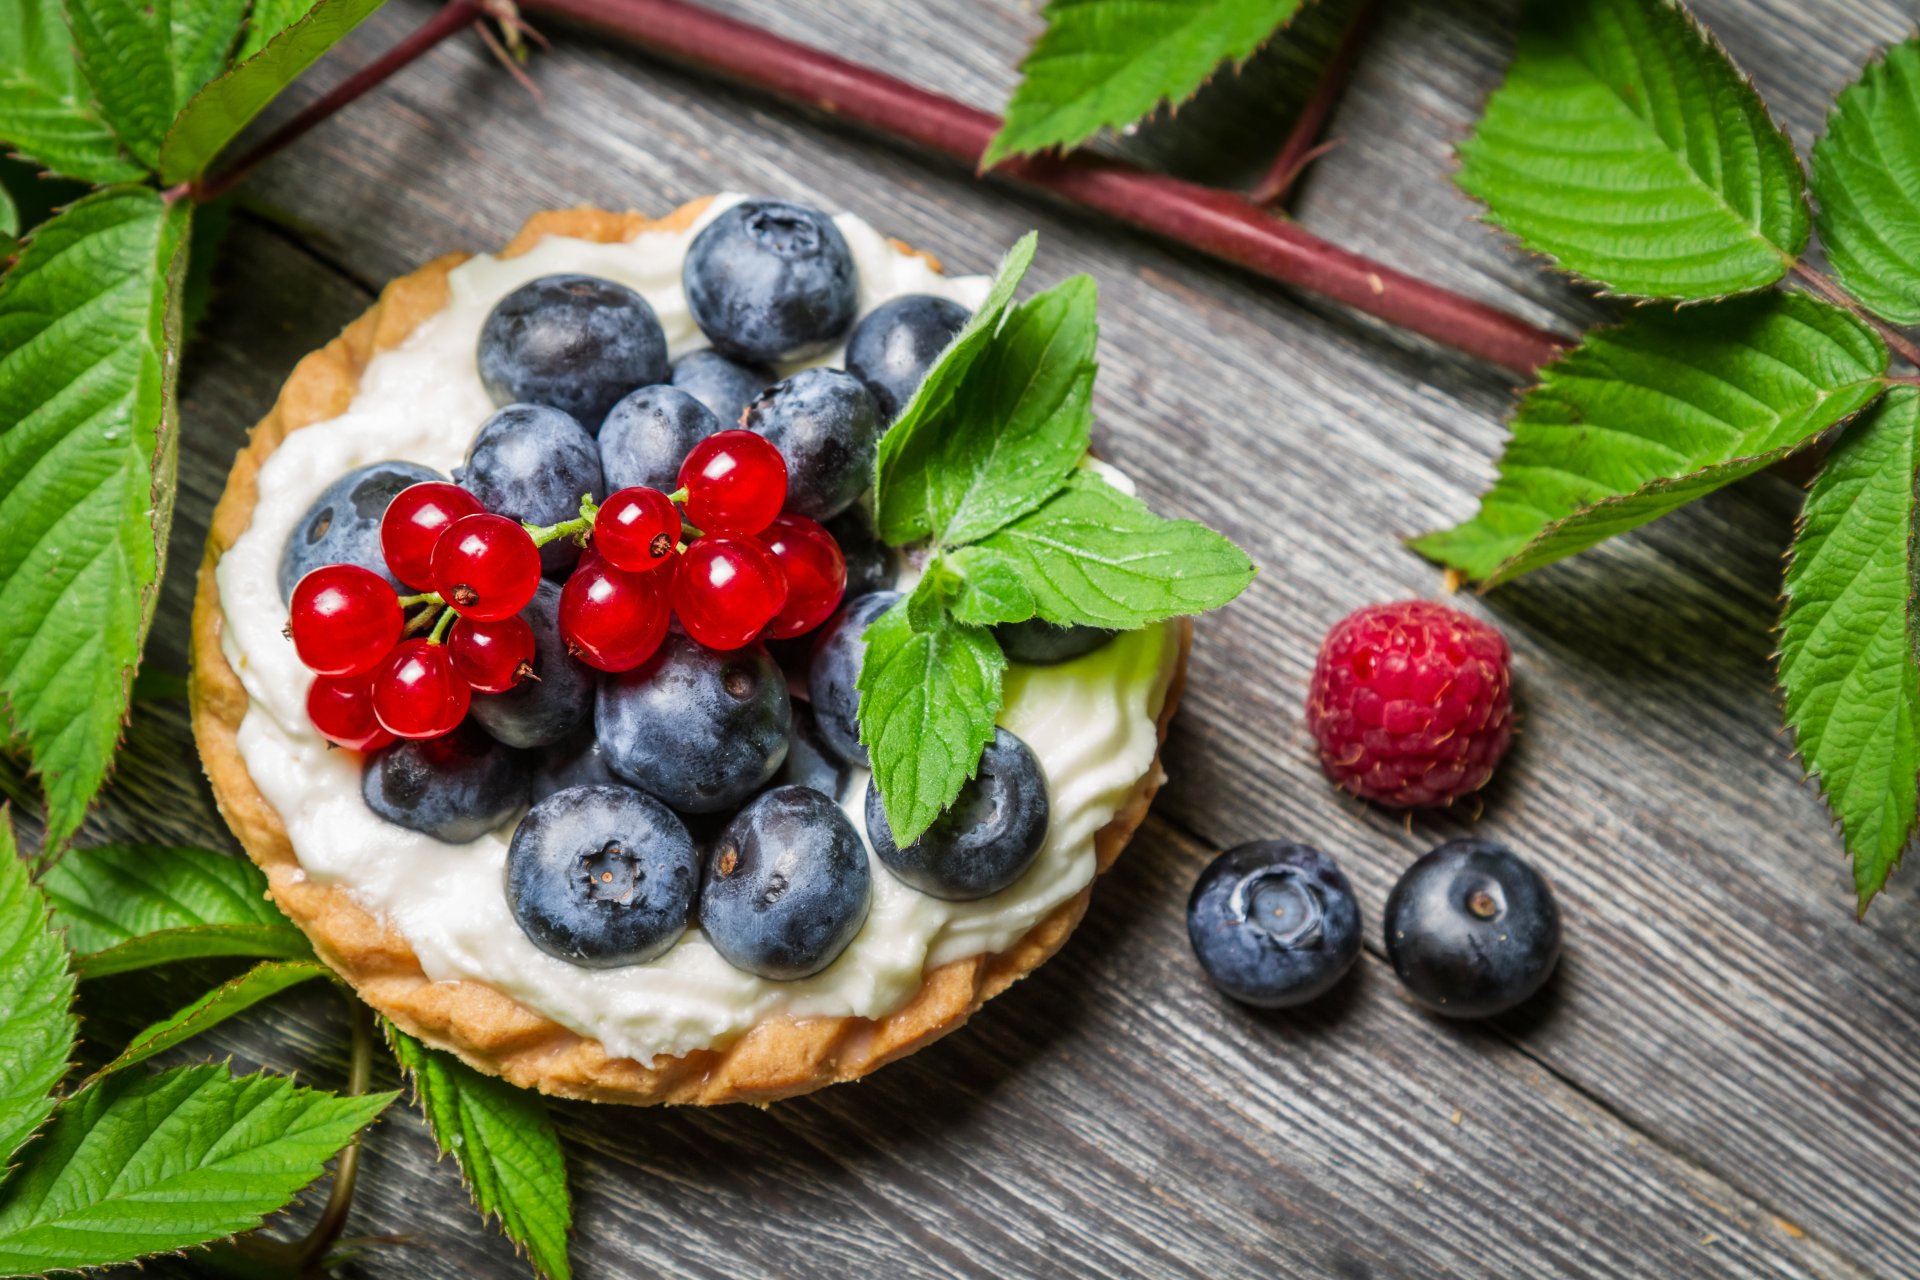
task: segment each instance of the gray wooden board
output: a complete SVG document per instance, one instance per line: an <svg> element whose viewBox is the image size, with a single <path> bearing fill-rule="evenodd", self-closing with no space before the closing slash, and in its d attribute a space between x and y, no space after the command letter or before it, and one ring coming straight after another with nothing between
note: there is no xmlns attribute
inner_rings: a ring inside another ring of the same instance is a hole
<svg viewBox="0 0 1920 1280"><path fill-rule="evenodd" d="M948 1041L861 1084L772 1109L641 1113L560 1107L576 1181L581 1275L1019 1274L1376 1276L1920 1276L1920 914L1908 872L1858 926L1835 836L1780 739L1768 660L1779 564L1798 495L1764 477L1468 606L1499 622L1515 645L1525 733L1478 819L1401 820L1341 801L1312 765L1298 713L1315 643L1332 619L1367 600L1438 591L1438 574L1399 548L1397 537L1465 515L1490 474L1515 384L1496 372L1070 209L995 187L771 101L561 30L532 71L547 96L537 108L467 40L445 46L262 170L249 192L285 220L243 215L229 245L211 329L186 362L179 528L151 651L155 668L182 671L191 567L233 451L294 362L366 305L369 287L448 249L494 247L536 208L585 202L657 212L710 189L771 191L857 212L964 271L984 270L1020 230L1041 228L1040 284L1087 269L1103 287L1099 449L1136 476L1155 506L1226 529L1265 567L1246 599L1202 626L1187 703L1168 747L1172 784L1066 952ZM1490 1029L1442 1024L1405 1004L1375 948L1338 997L1297 1017L1254 1016L1212 997L1191 962L1180 927L1185 892L1208 849L1263 835L1309 839L1341 856L1371 922L1408 857L1465 829L1511 841L1551 872L1569 918L1569 956L1549 995ZM1511 250L1448 184L1449 151L1498 77L1513 23L1510 4L1390 0L1333 127L1344 143L1311 172L1299 216L1337 240L1569 331L1608 312ZM987 107L1002 102L1034 18L1009 1L731 0L728 10ZM1705 0L1697 6L1803 145L1818 133L1830 94L1912 18L1887 0ZM368 1256L361 1275L512 1276L523 1265L482 1225L414 1122L393 1122L374 1136L354 1232L413 1232L415 1246ZM1312 13L1306 53L1266 53L1221 94L1125 145L1215 181L1256 171L1339 15ZM181 709L142 704L118 776L88 835L230 844L188 759ZM316 988L210 1041L219 1052L337 1082L345 1040L337 1002ZM276 108L275 119L369 59L428 12L419 0L396 0Z"/></svg>

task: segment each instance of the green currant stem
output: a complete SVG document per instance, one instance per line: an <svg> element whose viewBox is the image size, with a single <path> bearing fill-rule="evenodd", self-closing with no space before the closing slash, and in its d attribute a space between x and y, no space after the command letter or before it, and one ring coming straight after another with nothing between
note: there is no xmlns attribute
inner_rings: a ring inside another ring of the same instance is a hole
<svg viewBox="0 0 1920 1280"><path fill-rule="evenodd" d="M684 485L668 495L669 501L677 505L684 504L688 499L688 490Z"/></svg>
<svg viewBox="0 0 1920 1280"><path fill-rule="evenodd" d="M420 605L442 605L446 602L438 592L425 592L417 594L399 597L400 607L404 610Z"/></svg>
<svg viewBox="0 0 1920 1280"><path fill-rule="evenodd" d="M562 538L576 537L581 545L585 545L587 535L592 532L599 508L589 494L582 494L579 517L545 527L523 522L523 526L529 534L537 548Z"/></svg>
<svg viewBox="0 0 1920 1280"><path fill-rule="evenodd" d="M428 638L430 644L443 644L445 635L457 614L453 609L447 608L441 612Z"/></svg>
<svg viewBox="0 0 1920 1280"><path fill-rule="evenodd" d="M435 605L419 614L408 622L403 630L403 636L417 635L435 625L443 612L449 612L444 605Z"/></svg>

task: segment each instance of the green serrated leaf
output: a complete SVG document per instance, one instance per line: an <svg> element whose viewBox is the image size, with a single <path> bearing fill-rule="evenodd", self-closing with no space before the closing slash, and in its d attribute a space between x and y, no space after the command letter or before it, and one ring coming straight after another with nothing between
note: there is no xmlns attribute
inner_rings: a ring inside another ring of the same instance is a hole
<svg viewBox="0 0 1920 1280"><path fill-rule="evenodd" d="M118 186L82 199L37 228L15 267L0 281L0 529L0 618L0 691L11 711L12 734L31 755L47 796L49 843L57 845L73 831L106 775L128 706L131 680L154 604L172 506L177 445L172 414L179 290L192 202L167 203L154 190Z"/></svg>
<svg viewBox="0 0 1920 1280"><path fill-rule="evenodd" d="M216 988L168 1018L139 1031L115 1059L95 1073L95 1079L135 1065L188 1040L267 999L294 986L332 973L324 964L313 960L264 962Z"/></svg>
<svg viewBox="0 0 1920 1280"><path fill-rule="evenodd" d="M1788 138L1772 123L1760 98L1716 42L1671 0L1531 0L1508 78L1491 99L1474 135L1460 148L1460 186L1488 204L1490 219L1566 269L1621 294L1702 300L1755 289L1778 280L1807 244L1809 221L1800 166Z"/></svg>
<svg viewBox="0 0 1920 1280"><path fill-rule="evenodd" d="M526 1251L536 1271L552 1280L570 1280L567 1241L571 1212L564 1157L543 1100L536 1094L474 1070L450 1054L433 1050L386 1022L386 1034L400 1064L415 1087L417 1099L442 1154L453 1154L479 1210L500 1222L503 1232Z"/></svg>
<svg viewBox="0 0 1920 1280"><path fill-rule="evenodd" d="M9 245L18 243L15 239L20 232L20 223L19 212L11 194L4 187L0 185L0 239L4 239Z"/></svg>
<svg viewBox="0 0 1920 1280"><path fill-rule="evenodd" d="M104 120L130 152L149 170L160 170L161 145L176 116L212 77L220 73L238 41L248 0L64 0L77 58Z"/></svg>
<svg viewBox="0 0 1920 1280"><path fill-rule="evenodd" d="M1915 471L1920 462L1920 392L1901 386L1847 432L1827 458L1807 500L1785 581L1779 665L1788 725L1794 730L1800 755L1841 825L1854 868L1861 912L1882 888L1914 831L1920 771L1920 673L1916 672L1914 600Z"/></svg>
<svg viewBox="0 0 1920 1280"><path fill-rule="evenodd" d="M1179 104L1192 96L1223 62L1244 60L1296 14L1303 0L1049 0L1044 15L1046 27L1021 65L1022 79L1007 107L1005 122L983 157L982 168L990 168L1005 159L1052 148L1072 149L1106 128L1119 128L1148 116L1163 103Z"/></svg>
<svg viewBox="0 0 1920 1280"><path fill-rule="evenodd" d="M1844 312L1800 294L1775 293L1683 309L1644 307L1618 328L1600 330L1542 371L1541 382L1520 404L1498 478L1473 519L1453 529L1411 540L1417 552L1490 586L1583 550L1788 456L1870 403L1879 394L1887 353L1876 333Z"/></svg>
<svg viewBox="0 0 1920 1280"><path fill-rule="evenodd" d="M259 52L278 34L308 14L318 0L254 0L243 36L242 43L235 60L246 61Z"/></svg>
<svg viewBox="0 0 1920 1280"><path fill-rule="evenodd" d="M873 622L864 634L865 650L858 680L861 740L871 753L874 776L893 836L902 845L916 839L953 800L976 769L982 748L992 738L1001 703L1006 660L992 634L984 628L962 625L943 613L928 630L914 630L903 600Z"/></svg>
<svg viewBox="0 0 1920 1280"><path fill-rule="evenodd" d="M128 156L93 107L87 87L73 53L73 40L63 15L61 0L9 0L0 6L0 140L58 175L103 184L139 179L146 172Z"/></svg>
<svg viewBox="0 0 1920 1280"><path fill-rule="evenodd" d="M266 879L250 862L205 850L139 845L114 845L70 852L48 871L41 882L54 908L56 926L64 928L82 976L97 977L179 960L228 956L307 960L313 953L303 934L280 915L266 897Z"/></svg>
<svg viewBox="0 0 1920 1280"><path fill-rule="evenodd" d="M385 0L319 0L295 21L282 27L257 48L251 31L240 62L187 101L165 137L158 165L167 183L198 178L233 138L296 78L382 4ZM281 15L269 15L269 21L277 21Z"/></svg>
<svg viewBox="0 0 1920 1280"><path fill-rule="evenodd" d="M0 806L0 1176L4 1176L6 1164L54 1110L53 1090L67 1071L75 1045L77 1023L72 1012L75 987L65 950L52 930L46 900L32 882L16 847L9 810Z"/></svg>
<svg viewBox="0 0 1920 1280"><path fill-rule="evenodd" d="M1903 325L1920 324L1920 36L1887 49L1884 58L1867 65L1859 79L1838 95L1826 132L1813 149L1813 189L1817 202L1820 237L1835 278L1859 301L1883 317Z"/></svg>
<svg viewBox="0 0 1920 1280"><path fill-rule="evenodd" d="M134 1072L110 1076L60 1104L49 1132L28 1148L23 1169L0 1188L0 1274L11 1275L112 1265L157 1252L188 1248L256 1227L320 1174L326 1162L395 1099L394 1093L342 1098L267 1075L233 1077L224 1065L206 1065L153 1074Z"/></svg>

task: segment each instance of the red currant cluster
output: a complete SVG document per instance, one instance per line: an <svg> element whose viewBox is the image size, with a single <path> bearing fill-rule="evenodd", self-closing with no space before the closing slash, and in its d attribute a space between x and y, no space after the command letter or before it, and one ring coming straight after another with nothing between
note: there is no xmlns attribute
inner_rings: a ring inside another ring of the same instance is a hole
<svg viewBox="0 0 1920 1280"><path fill-rule="evenodd" d="M310 719L326 738L340 746L371 751L400 738L428 739L451 732L465 718L473 692L504 693L534 675L535 637L522 614L541 581L540 546L563 537L578 538L587 550L561 590L557 624L571 655L604 672L628 671L653 656L676 615L689 637L714 650L735 650L763 636L785 640L815 629L837 609L846 586L845 558L832 536L817 521L781 512L787 497L787 466L775 446L750 430L726 430L704 439L685 458L673 496L643 486L619 490L597 505L586 498L579 519L539 529L484 510L468 491L443 481L414 484L393 498L380 529L383 558L394 577L419 593L402 597L384 577L358 565L334 564L312 570L294 588L288 632L302 661L318 675L307 700Z"/></svg>

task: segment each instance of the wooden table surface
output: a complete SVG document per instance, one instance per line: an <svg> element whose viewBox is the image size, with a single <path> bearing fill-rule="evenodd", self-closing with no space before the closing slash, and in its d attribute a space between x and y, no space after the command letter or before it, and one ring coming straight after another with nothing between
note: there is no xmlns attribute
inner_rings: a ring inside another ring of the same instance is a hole
<svg viewBox="0 0 1920 1280"><path fill-rule="evenodd" d="M1103 321L1096 442L1164 512L1201 518L1237 538L1265 570L1241 602L1201 624L1188 694L1166 752L1171 783L1065 952L954 1036L871 1080L763 1111L557 1108L574 1176L581 1277L703 1276L1920 1277L1920 898L1910 869L1857 925L1837 838L1779 734L1769 635L1796 490L1765 476L1468 606L1512 639L1524 733L1479 817L1402 819L1342 801L1317 773L1300 718L1314 646L1330 622L1363 602L1440 591L1439 575L1397 539L1469 514L1498 456L1512 379L1211 262L577 33L558 28L531 70L546 96L537 107L466 37L443 47L261 171L231 232L211 323L184 365L179 519L149 663L184 672L192 570L231 456L294 363L362 309L380 283L444 251L496 247L535 209L584 202L658 212L713 189L774 193L857 213L965 271L984 271L1022 230L1040 228L1039 285L1082 270L1100 277ZM1298 205L1304 224L1385 260L1569 331L1603 311L1502 244L1449 182L1450 154L1504 65L1514 19L1509 3L1390 0L1333 127L1344 143L1316 167ZM1547 995L1489 1026L1449 1025L1402 998L1373 933L1394 876L1420 850L1467 830L1509 841L1552 875L1568 924L1567 958ZM1306 840L1336 853L1358 886L1369 948L1339 993L1299 1014L1263 1016L1217 998L1192 962L1182 928L1186 891L1211 850L1261 836ZM1036 18L1019 0L727 0L718 6L988 108L1002 103ZM1910 5L1889 0L1701 0L1696 6L1803 145L1818 132L1831 95L1875 48L1910 31ZM374 1132L351 1231L416 1237L355 1265L365 1277L513 1277L524 1272L407 1115ZM1128 143L1135 153L1211 181L1248 177L1273 148L1339 13L1310 14L1305 50L1268 53L1218 95ZM232 846L193 762L181 706L142 703L117 778L88 835ZM317 989L213 1040L214 1051L338 1084L346 1043L340 1003ZM430 12L426 0L395 0L276 107L276 118L371 58Z"/></svg>

